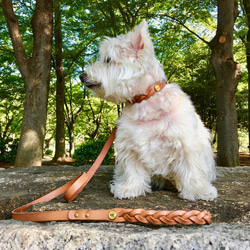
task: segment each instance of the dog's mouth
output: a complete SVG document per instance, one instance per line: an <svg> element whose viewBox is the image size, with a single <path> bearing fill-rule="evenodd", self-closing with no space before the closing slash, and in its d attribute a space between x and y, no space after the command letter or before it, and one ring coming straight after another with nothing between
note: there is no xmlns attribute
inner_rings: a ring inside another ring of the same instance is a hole
<svg viewBox="0 0 250 250"><path fill-rule="evenodd" d="M96 88L100 88L101 84L102 83L94 83L90 81L89 80L87 73L83 72L85 73L82 73L79 77L81 81L82 82L83 82L86 87L90 89Z"/></svg>

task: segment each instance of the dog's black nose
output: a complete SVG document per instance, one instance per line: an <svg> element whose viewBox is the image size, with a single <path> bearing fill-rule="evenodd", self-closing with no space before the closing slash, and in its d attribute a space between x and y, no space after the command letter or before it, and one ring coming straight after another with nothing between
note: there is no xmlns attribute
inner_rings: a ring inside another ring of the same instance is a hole
<svg viewBox="0 0 250 250"><path fill-rule="evenodd" d="M79 77L82 82L85 83L85 82L87 78L87 72L86 74L85 72L81 74L80 77Z"/></svg>

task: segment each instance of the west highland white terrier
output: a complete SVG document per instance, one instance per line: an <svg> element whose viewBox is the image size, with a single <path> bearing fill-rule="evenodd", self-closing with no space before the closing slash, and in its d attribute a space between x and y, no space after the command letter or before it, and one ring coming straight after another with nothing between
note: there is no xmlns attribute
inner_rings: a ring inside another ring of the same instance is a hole
<svg viewBox="0 0 250 250"><path fill-rule="evenodd" d="M147 22L143 21L126 35L120 35L114 38L105 38L100 45L100 60L87 68L85 73L81 74L80 78L95 95L106 100L117 104L127 102L122 114L117 123L117 131L115 144L116 154L116 164L114 178L110 185L114 197L119 199L132 198L144 195L152 190L152 186L159 188L163 187L165 180L172 180L180 194L181 198L193 201L198 199L207 200L214 200L217 196L217 190L211 183L215 178L215 169L214 156L212 151L210 134L203 124L188 96L183 92L177 84L165 84L166 78L160 62L155 58L153 44L149 35Z"/></svg>

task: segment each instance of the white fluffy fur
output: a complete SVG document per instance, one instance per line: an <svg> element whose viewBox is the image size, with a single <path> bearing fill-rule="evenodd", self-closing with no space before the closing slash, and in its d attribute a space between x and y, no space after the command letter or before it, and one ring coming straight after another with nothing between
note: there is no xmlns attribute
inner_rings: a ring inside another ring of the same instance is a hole
<svg viewBox="0 0 250 250"><path fill-rule="evenodd" d="M115 38L107 38L100 44L100 60L87 68L84 81L86 85L99 97L115 103L128 102L117 124L118 126L115 145L117 154L114 179L111 183L111 191L117 199L132 198L151 192L151 180L154 175L173 180L182 198L194 201L198 199L211 200L217 197L217 190L211 183L215 178L215 167L213 153L210 142L210 133L204 126L189 98L176 84L167 84L164 89L148 99L136 104L130 104L129 101L136 95L144 93L148 86L158 81L166 80L161 64L155 57L152 42L148 33L148 27L145 20L126 35L121 35ZM159 183L154 184L160 186L162 185L159 178ZM157 178L153 178L157 183Z"/></svg>

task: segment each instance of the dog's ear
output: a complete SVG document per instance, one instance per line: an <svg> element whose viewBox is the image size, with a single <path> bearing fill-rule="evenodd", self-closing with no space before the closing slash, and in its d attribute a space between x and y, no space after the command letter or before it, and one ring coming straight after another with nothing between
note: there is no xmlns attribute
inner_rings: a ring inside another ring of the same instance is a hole
<svg viewBox="0 0 250 250"><path fill-rule="evenodd" d="M132 44L132 46L136 54L136 58L138 55L138 53L139 51L144 49L145 48L145 44L148 43L149 38L148 25L146 21L144 19L139 25L135 26L133 34L133 37L131 42Z"/></svg>

